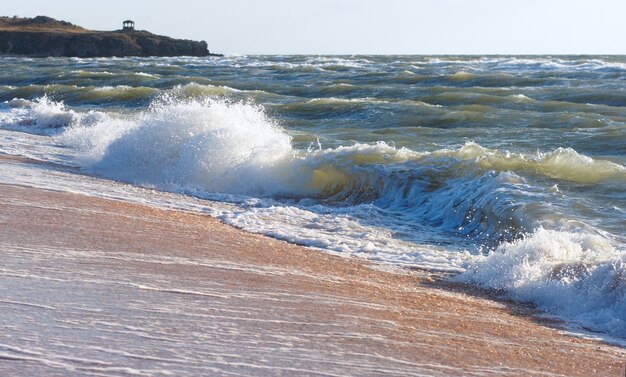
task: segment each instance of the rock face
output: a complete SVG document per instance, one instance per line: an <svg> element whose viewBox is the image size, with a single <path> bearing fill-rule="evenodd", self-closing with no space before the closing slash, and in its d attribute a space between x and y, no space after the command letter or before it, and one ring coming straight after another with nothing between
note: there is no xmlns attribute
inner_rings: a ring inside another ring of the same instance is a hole
<svg viewBox="0 0 626 377"><path fill-rule="evenodd" d="M32 18L0 18L0 55L22 55L36 57L114 57L137 56L208 56L217 54L210 54L206 42L175 39L169 37L156 35L146 31L127 30L107 31L93 31L82 28L63 21L59 21L43 16Z"/></svg>

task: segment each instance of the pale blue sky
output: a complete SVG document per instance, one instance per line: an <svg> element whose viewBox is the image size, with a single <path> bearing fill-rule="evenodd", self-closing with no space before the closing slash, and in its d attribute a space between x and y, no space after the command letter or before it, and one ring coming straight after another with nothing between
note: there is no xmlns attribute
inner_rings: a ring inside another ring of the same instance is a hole
<svg viewBox="0 0 626 377"><path fill-rule="evenodd" d="M208 41L210 51L227 53L260 54L626 54L626 0L257 0L109 0L101 1L79 0L23 0L6 2L0 9L6 15L32 16L45 15L66 20L91 29L110 30L121 27L121 21L128 18L135 20L138 28L170 36Z"/></svg>

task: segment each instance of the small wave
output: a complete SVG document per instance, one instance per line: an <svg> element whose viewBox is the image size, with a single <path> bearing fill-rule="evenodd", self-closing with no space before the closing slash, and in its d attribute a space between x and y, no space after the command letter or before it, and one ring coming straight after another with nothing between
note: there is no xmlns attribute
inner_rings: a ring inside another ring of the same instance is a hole
<svg viewBox="0 0 626 377"><path fill-rule="evenodd" d="M448 65L465 66L475 68L504 69L518 71L525 68L530 69L556 70L571 71L585 71L594 70L598 71L607 70L616 70L621 71L626 70L626 64L622 62L617 62L598 58L594 59L570 59L550 57L522 58L524 57L483 57L479 58L429 58L425 60L426 65L444 66ZM419 61L417 65L423 64Z"/></svg>
<svg viewBox="0 0 626 377"><path fill-rule="evenodd" d="M512 98L514 101L524 103L529 103L533 102L533 100L527 96L523 94L516 94L514 95L510 95L509 98Z"/></svg>
<svg viewBox="0 0 626 377"><path fill-rule="evenodd" d="M109 101L131 101L152 98L158 95L159 91L160 90L148 87L137 87L122 85L114 86L90 87L80 91L80 95L76 100L83 101L105 100Z"/></svg>
<svg viewBox="0 0 626 377"><path fill-rule="evenodd" d="M275 94L262 90L242 90L223 85L220 86L208 84L200 84L193 82L182 85L178 85L173 88L168 90L165 94L172 98L186 99L193 98L216 97L231 97L238 96L244 98L255 97L275 97Z"/></svg>
<svg viewBox="0 0 626 377"><path fill-rule="evenodd" d="M505 290L509 296L517 300L535 303L541 309L568 319L584 327L622 337L626 337L626 253L616 250L609 240L600 235L581 231L575 232L564 230L548 230L541 228L517 241L504 243L486 257L470 265L467 271L457 277L458 280L476 283L484 287Z"/></svg>
<svg viewBox="0 0 626 377"><path fill-rule="evenodd" d="M307 60L307 63L318 66L326 70L339 70L353 68L362 68L374 63L373 61L363 58L352 58L332 57L328 57L320 56Z"/></svg>
<svg viewBox="0 0 626 377"><path fill-rule="evenodd" d="M505 97L497 96L498 95L482 94L477 92L445 91L445 92L432 95L425 98L424 100L428 102L444 105L451 105L474 104L482 105L489 104L506 104L511 101Z"/></svg>
<svg viewBox="0 0 626 377"><path fill-rule="evenodd" d="M454 122L459 122L470 119L476 121L482 117L480 113L468 111L467 112L459 111L446 111L442 110L440 105L433 105L423 102L415 100L399 100L382 98L364 97L351 98L337 97L322 97L305 100L274 104L271 106L280 110L280 111L301 116L309 116L316 119L343 117L351 114L376 113L381 113L389 111L404 112L408 117L412 117L412 112L419 110L424 116L432 114L433 118L437 116L430 125L436 122L447 125Z"/></svg>
<svg viewBox="0 0 626 377"><path fill-rule="evenodd" d="M170 94L182 98L205 97L227 95L235 93L242 92L239 90L231 87L225 86L206 85L194 83L190 83L182 85L178 85L170 90Z"/></svg>
<svg viewBox="0 0 626 377"><path fill-rule="evenodd" d="M243 59L236 59L240 62L235 66L242 67L251 67L279 71L311 73L320 72L347 71L357 69L367 69L375 64L373 61L363 58L336 57L324 56L317 56L308 58L295 58L283 60L265 60L253 59L249 60ZM279 56L274 57L279 59Z"/></svg>
<svg viewBox="0 0 626 377"><path fill-rule="evenodd" d="M292 114L296 114L303 117L310 117L316 119L322 118L341 117L361 111L366 110L369 105L386 103L385 101L366 98L347 98L328 97L324 98L314 98L309 100L297 101L281 104L276 104L272 106L284 112Z"/></svg>
<svg viewBox="0 0 626 377"><path fill-rule="evenodd" d="M93 71L77 70L73 70L69 72L79 77L90 78L95 78L111 76L115 76L116 74L111 72L105 71Z"/></svg>
<svg viewBox="0 0 626 377"><path fill-rule="evenodd" d="M69 109L61 102L57 102L50 100L46 95L33 101L18 99L12 100L4 103L11 109L7 112L0 112L0 127L10 129L48 135L59 132L63 128L73 123L77 115L77 113Z"/></svg>
<svg viewBox="0 0 626 377"><path fill-rule="evenodd" d="M39 98L64 98L64 101L70 103L105 103L120 102L124 104L128 102L144 100L148 100L157 96L160 91L158 89L142 86L129 86L125 85L111 86L88 86L66 85L53 84L51 85L33 85L20 87L9 90L2 95L6 98L31 98L35 101Z"/></svg>
<svg viewBox="0 0 626 377"><path fill-rule="evenodd" d="M34 100L18 99L7 101L3 104L8 108L8 111L0 111L0 127L2 128L35 134L44 135L55 135L63 132L68 128L75 125L91 126L110 118L105 113L97 111L79 112L69 108L61 101L54 101L45 95ZM111 88L113 91L118 89ZM104 94L107 96L111 94Z"/></svg>
<svg viewBox="0 0 626 377"><path fill-rule="evenodd" d="M317 65L299 62L277 61L252 61L245 61L244 64L235 64L235 66L239 68L242 67L249 68L247 67L255 68L271 70L279 72L298 73L296 72L311 73L324 71L321 67L317 66Z"/></svg>
<svg viewBox="0 0 626 377"><path fill-rule="evenodd" d="M328 97L323 98L314 98L305 102L309 104L324 105L328 105L358 103L368 104L377 103L389 103L389 101L369 97L363 98L346 98Z"/></svg>
<svg viewBox="0 0 626 377"><path fill-rule="evenodd" d="M463 71L459 71L450 75L450 80L455 81L464 81L473 79L477 77L477 75L469 72Z"/></svg>
<svg viewBox="0 0 626 377"><path fill-rule="evenodd" d="M133 74L137 75L136 76L152 78L158 78L159 76L155 74L152 74L144 72L137 72Z"/></svg>
<svg viewBox="0 0 626 377"><path fill-rule="evenodd" d="M357 91L362 90L362 87L357 85L345 83L338 83L330 85L320 88L320 93L328 94L332 95L349 93Z"/></svg>
<svg viewBox="0 0 626 377"><path fill-rule="evenodd" d="M626 181L626 167L610 161L602 160L595 160L590 157L580 154L571 148L559 148L549 153L539 153L535 156L488 149L469 141L462 147L455 151L439 151L434 153L447 154L463 160L472 160L479 164L483 169L493 169L501 171L536 172L557 179L581 183L595 183L609 180Z"/></svg>

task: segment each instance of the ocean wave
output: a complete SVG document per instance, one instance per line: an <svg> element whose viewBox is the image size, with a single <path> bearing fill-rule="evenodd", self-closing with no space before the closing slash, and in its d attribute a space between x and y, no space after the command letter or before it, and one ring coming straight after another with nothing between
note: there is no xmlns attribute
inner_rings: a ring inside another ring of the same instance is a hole
<svg viewBox="0 0 626 377"><path fill-rule="evenodd" d="M228 93L237 93L236 89L193 84L173 88L161 96L159 100L154 101L149 110L127 118L128 125L140 122L146 128L158 121L162 128L181 129L189 126L193 135L202 135L214 126L221 131L225 126L220 126L220 122L226 124L237 123L234 129L243 127L242 131L262 135L267 126L273 129L277 127L264 113L260 107L247 103L237 103L214 99L213 96ZM560 148L547 152L541 152L531 155L485 148L473 142L469 142L457 149L443 149L428 153L441 159L451 157L460 161L470 161L482 171L514 172L523 175L542 175L554 179L587 184L610 181L626 182L626 167L615 162L595 159L581 154L571 148ZM34 100L15 99L4 103L6 110L0 113L0 126L4 128L18 128L22 131L47 134L57 133L70 126L90 127L100 120L109 120L111 116L104 117L102 112L76 112L64 104L44 96ZM415 105L415 103L405 104L367 98L346 99L336 98L319 98L307 102L280 106L297 106L305 110L309 107L318 112L326 106L334 111L338 107L369 105L373 102L384 105ZM122 96L135 98L147 95L143 88L121 87L102 87L90 91L105 96ZM472 111L468 110L448 112L442 117L470 117L483 116L484 111ZM176 136L164 132L157 137L163 137L163 143ZM290 140L285 130L280 133ZM249 118L236 119L244 114ZM379 144L375 148L387 150ZM167 109L175 110L170 116ZM233 145L237 143L242 141L232 140ZM184 119L185 127L179 125ZM334 152L339 153L343 149L339 148ZM386 155L397 155L388 151ZM317 154L311 152L310 159ZM331 156L333 152L327 152L327 156ZM421 152L414 156L424 156Z"/></svg>
<svg viewBox="0 0 626 377"><path fill-rule="evenodd" d="M447 75L439 76L433 83L439 81L444 84L449 83L450 85L463 87L472 86L489 88L530 87L549 84L549 80L544 78L543 79L530 77L526 76L501 72L472 72L461 70Z"/></svg>
<svg viewBox="0 0 626 377"><path fill-rule="evenodd" d="M462 160L472 160L484 169L492 169L500 171L513 171L531 173L538 173L552 178L579 183L594 183L611 180L622 182L626 180L626 167L617 163L605 160L596 160L590 157L580 154L571 148L558 148L553 151L529 155L518 153L513 153L485 148L473 142L468 142L458 150L450 151L449 150L433 152L437 154L449 155Z"/></svg>
<svg viewBox="0 0 626 377"><path fill-rule="evenodd" d="M53 84L49 85L32 85L5 89L0 97L10 99L19 98L32 99L36 101L40 98L47 97L50 101L54 98L63 98L65 102L82 104L85 103L116 103L126 104L136 101L148 101L159 94L161 90L149 87L121 85L111 86L106 85L100 86L86 86L70 85Z"/></svg>
<svg viewBox="0 0 626 377"><path fill-rule="evenodd" d="M310 64L326 71L341 71L355 69L366 69L372 66L374 62L365 58L349 57L337 57L319 56L306 60L306 64Z"/></svg>
<svg viewBox="0 0 626 377"><path fill-rule="evenodd" d="M275 103L270 105L271 108L276 109L282 113L315 119L326 119L344 117L357 114L363 118L368 117L383 116L390 111L403 116L407 122L415 122L415 112L420 110L420 115L424 118L423 122L431 126L440 125L444 126L469 120L477 122L484 116L478 111L465 111L461 109L454 111L443 109L441 105L434 105L416 100L403 100L368 97L354 97L350 98L338 97L320 97L304 100L299 100L283 103ZM485 107L481 110L489 109Z"/></svg>
<svg viewBox="0 0 626 377"><path fill-rule="evenodd" d="M274 56L273 59L265 60L258 57L231 57L230 60L237 67L247 68L248 67L289 72L318 73L338 71L337 72L354 70L355 69L368 69L375 65L373 61L363 58L358 58L331 56L299 57L288 57Z"/></svg>
<svg viewBox="0 0 626 377"><path fill-rule="evenodd" d="M423 62L415 62L416 65L421 68L428 65L443 66L449 65L466 66L476 69L477 68L503 69L517 71L524 68L531 69L574 71L605 70L616 70L621 71L626 70L626 64L621 62L616 62L597 58L593 59L562 58L548 57L508 57L503 57L456 58L428 58Z"/></svg>
<svg viewBox="0 0 626 377"><path fill-rule="evenodd" d="M383 103L389 103L389 101L374 98L370 97L362 98L347 98L327 97L322 98L313 98L305 102L309 104L324 105L330 105L352 103L362 103L366 104Z"/></svg>
<svg viewBox="0 0 626 377"><path fill-rule="evenodd" d="M75 75L79 77L92 78L97 78L111 76L115 76L116 74L111 72L105 71L95 71L77 70L73 70L68 73Z"/></svg>
<svg viewBox="0 0 626 377"><path fill-rule="evenodd" d="M111 72L104 70L93 71L78 69L80 70L73 70L68 73L71 75L79 78L94 79L115 79L121 77L125 77L146 78L159 78L160 75L143 72L130 72L126 71L118 72Z"/></svg>
<svg viewBox="0 0 626 377"><path fill-rule="evenodd" d="M104 100L109 101L132 101L143 100L155 97L161 92L157 89L140 86L140 87L123 85L119 85L117 86L107 86L84 88L76 99L78 101L85 101L89 102L94 101L100 101Z"/></svg>
<svg viewBox="0 0 626 377"><path fill-rule="evenodd" d="M147 73L145 72L135 72L134 75L142 77L155 78L159 78L159 75Z"/></svg>
<svg viewBox="0 0 626 377"><path fill-rule="evenodd" d="M45 97L35 101L15 100L6 104L12 109L0 113L0 126L40 134L59 134L59 143L78 149L79 164L99 174L138 184L146 184L172 190L188 190L271 197L312 198L334 205L344 203L354 205L369 202L410 222L428 223L433 228L445 233L466 237L476 242L496 242L511 239L541 223L550 207L526 205L526 198L549 194L528 186L522 176L540 175L559 180L588 184L609 181L626 182L626 169L617 163L593 159L567 148L531 155L488 149L470 141L460 148L420 152L394 147L382 142L300 152L292 147L290 136L265 114L261 108L250 103L204 98L180 98L173 96L163 96L145 111L134 114L91 112L79 113Z"/></svg>
<svg viewBox="0 0 626 377"><path fill-rule="evenodd" d="M184 84L177 85L170 88L161 89L144 86L116 85L86 86L53 84L49 85L32 85L20 87L4 87L1 97L7 98L6 103L20 99L24 99L28 101L29 106L65 108L65 103L76 104L99 104L128 106L132 104L140 105L148 104L153 100L163 96L167 96L179 98L210 97L256 97L270 98L276 95L260 90L240 90L226 86L220 86L191 82ZM40 111L33 109L33 123L39 117ZM54 100L62 97L63 101Z"/></svg>
<svg viewBox="0 0 626 377"><path fill-rule="evenodd" d="M170 90L170 94L179 97L204 97L226 95L242 92L242 91L231 87L225 86L206 85L195 83L189 83L182 85L178 85Z"/></svg>
<svg viewBox="0 0 626 377"><path fill-rule="evenodd" d="M68 108L61 102L57 102L50 100L46 95L33 101L21 99L15 99L4 103L4 106L10 110L6 111L0 111L0 127L7 129L22 131L38 134L49 135L60 132L75 121L79 115L74 111Z"/></svg>
<svg viewBox="0 0 626 377"><path fill-rule="evenodd" d="M579 325L592 330L606 332L615 336L626 337L626 252L616 249L606 237L586 231L550 230L541 228L514 242L505 242L487 256L470 264L466 272L456 277L457 280L475 283L487 288L504 290L513 299L534 303L541 309L570 320Z"/></svg>
<svg viewBox="0 0 626 377"><path fill-rule="evenodd" d="M147 110L126 118L106 116L98 122L85 125L76 122L59 137L59 142L77 149L80 162L86 168L98 174L132 183L156 186L167 190L234 194L300 200L310 198L332 206L370 203L407 223L422 223L437 231L478 242L511 239L525 229L530 229L543 213L527 205L518 206L528 190L535 190L514 173L486 168L472 159L490 154L479 146L470 144L456 151L416 152L406 148L397 148L383 142L304 151L294 149L289 135L264 114L262 109L252 104L205 98L184 100L164 97ZM536 191L533 196L545 194Z"/></svg>
<svg viewBox="0 0 626 377"><path fill-rule="evenodd" d="M265 114L262 108L249 102L239 102L207 97L187 98L171 95L163 95L147 109L134 113L78 112L45 97L35 101L14 100L4 104L10 109L0 112L0 126L40 134L56 135L59 143L77 150L77 163L96 174L137 184L153 186L168 190L201 193L220 193L292 200L312 199L330 206L372 204L404 224L427 224L429 230L480 246L493 246L513 239L540 226L566 217L549 204L558 200L559 194L545 188L529 185L524 177L541 176L560 181L588 184L626 181L626 168L611 161L593 159L570 148L558 148L552 151L529 155L491 149L469 142L459 148L419 152L379 142L324 149L298 150L293 147L290 135Z"/></svg>

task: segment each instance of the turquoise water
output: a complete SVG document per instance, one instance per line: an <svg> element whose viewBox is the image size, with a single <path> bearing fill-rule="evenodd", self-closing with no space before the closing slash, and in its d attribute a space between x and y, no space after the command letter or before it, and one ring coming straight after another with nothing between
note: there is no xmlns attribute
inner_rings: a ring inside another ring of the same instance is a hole
<svg viewBox="0 0 626 377"><path fill-rule="evenodd" d="M533 302L540 308L588 329L626 338L626 58L613 56L437 56L235 56L220 58L34 59L4 57L0 62L0 127L12 136L3 139L2 153L29 154L29 147L48 143L54 152L37 154L37 158L80 167L82 173L194 196L215 203L230 203L220 218L236 226L308 246L394 264L453 272L455 279L505 291L513 299Z"/></svg>

